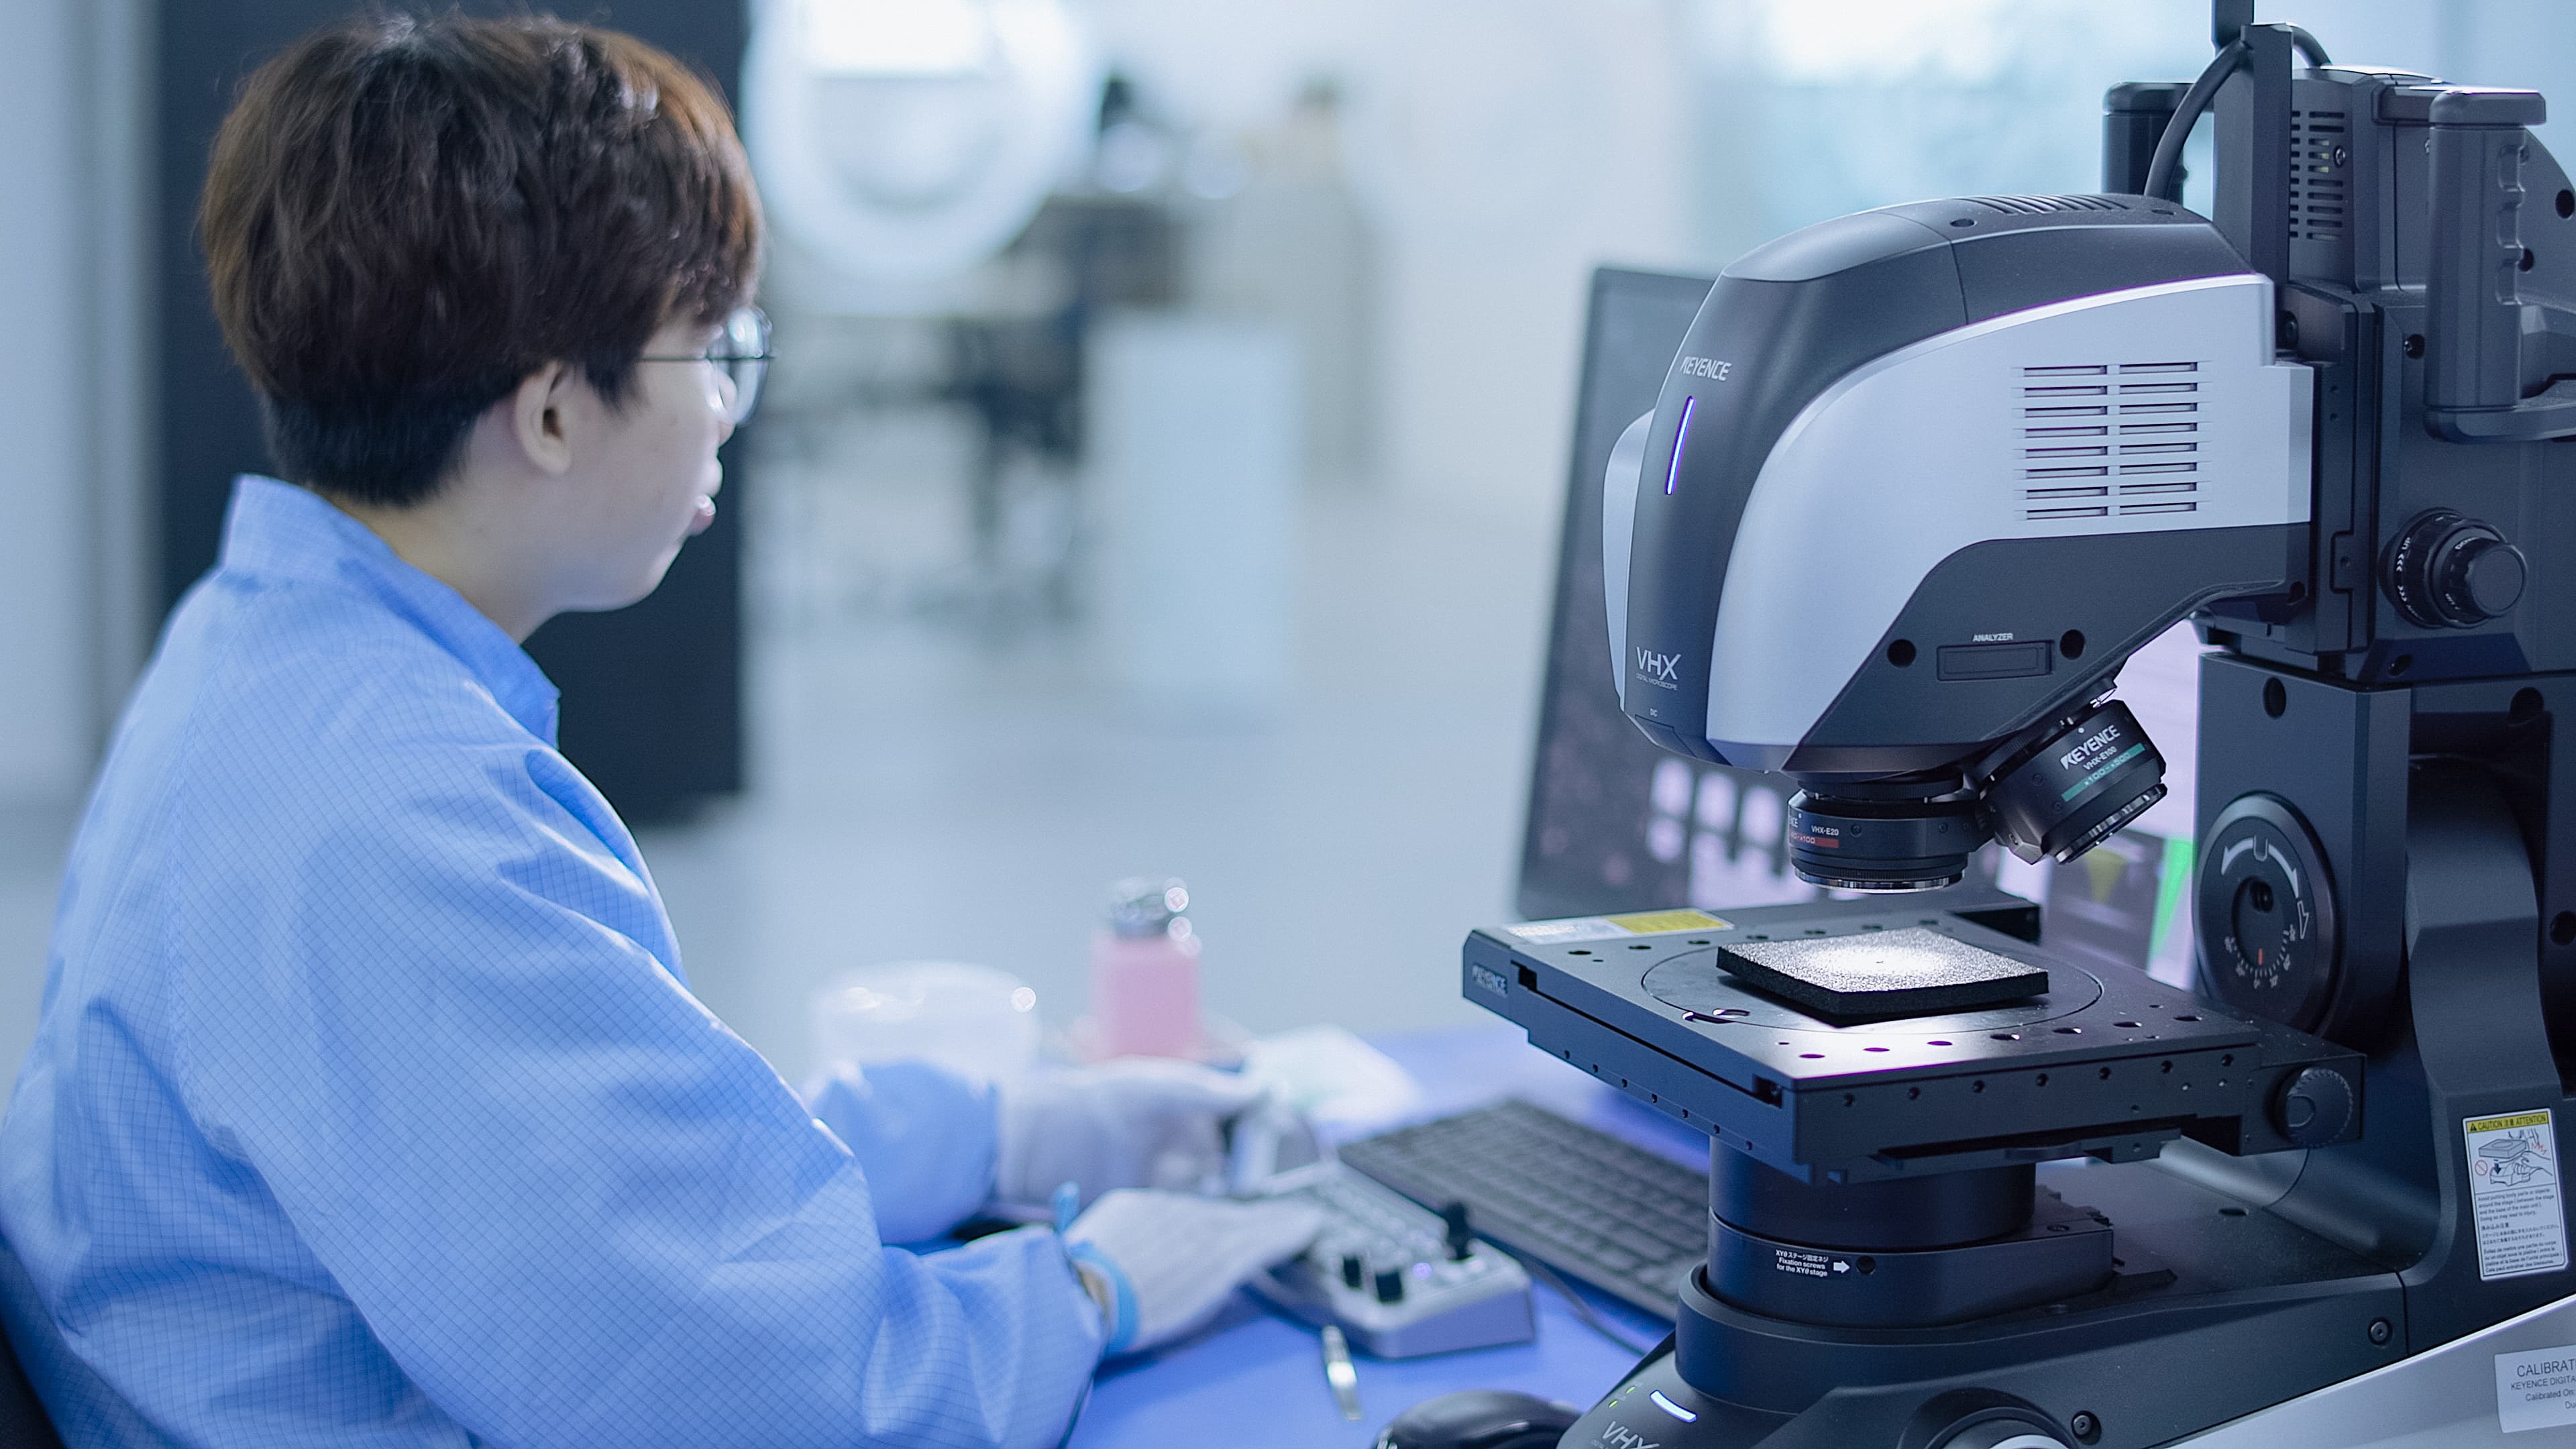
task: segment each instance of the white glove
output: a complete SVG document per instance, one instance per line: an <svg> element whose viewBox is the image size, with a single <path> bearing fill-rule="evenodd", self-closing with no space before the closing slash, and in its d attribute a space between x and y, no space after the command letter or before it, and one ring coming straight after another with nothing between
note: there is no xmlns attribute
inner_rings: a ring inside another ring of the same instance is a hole
<svg viewBox="0 0 2576 1449"><path fill-rule="evenodd" d="M1122 1187L1214 1192L1224 1184L1224 1124L1259 1100L1263 1089L1235 1075L1176 1060L1138 1058L1046 1073L999 1089L997 1104L996 1200L1011 1210L1044 1215L1061 1185L1075 1183L1083 1203Z"/></svg>
<svg viewBox="0 0 2576 1449"><path fill-rule="evenodd" d="M1138 1351L1166 1343L1204 1324L1238 1286L1255 1274L1304 1250L1321 1230L1325 1217L1313 1204L1285 1200L1233 1201L1162 1192L1123 1190L1107 1193L1064 1233L1070 1257L1087 1278L1097 1275L1108 1326L1107 1354Z"/></svg>

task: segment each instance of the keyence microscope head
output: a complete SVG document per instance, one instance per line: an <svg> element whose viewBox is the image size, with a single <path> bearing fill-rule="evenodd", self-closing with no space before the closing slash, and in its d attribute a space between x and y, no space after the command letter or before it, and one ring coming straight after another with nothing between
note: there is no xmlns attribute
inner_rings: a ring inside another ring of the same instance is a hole
<svg viewBox="0 0 2576 1449"><path fill-rule="evenodd" d="M2226 176L2215 223L2150 190L2141 168L2182 87L2128 86L2113 94L2112 164L2133 173L2116 195L1972 197L1901 205L1825 221L1759 248L1725 269L1674 362L1656 411L1634 422L1606 471L1603 543L1610 640L1623 709L1652 740L1678 754L1793 776L1792 862L1812 883L1864 891L1954 884L1989 837L2029 860L2078 856L2161 798L2162 757L2111 690L2126 656L2179 619L2197 618L2214 641L2345 677L2431 677L2565 666L2522 603L2566 588L2531 549L2505 451L2473 446L2566 435L2576 402L2529 398L2576 361L2576 246L2550 246L2567 180L2523 128L2543 114L2537 94L2444 87L2411 73L2324 67L2287 74L2295 27L2261 27L2292 132L2247 159L2272 175ZM2402 358L2421 379L2327 377L2364 339L2301 338L2301 316L2337 323L2305 285L2388 292L2424 306ZM2409 416L2363 419L2363 387ZM2402 432L2394 457L2373 457L2372 434ZM2219 84L2255 63L2242 37ZM2371 572L2387 577L2388 609L2369 608Z"/></svg>
<svg viewBox="0 0 2576 1449"><path fill-rule="evenodd" d="M2576 709L2576 194L2537 139L2542 97L2332 62L2298 26L2253 23L2250 0L2215 0L2216 59L2195 83L2124 83L2107 94L2102 193L1930 200L1836 219L1765 245L1726 269L1687 334L1652 412L1630 425L1604 470L1603 557L1612 667L1625 714L1671 752L1795 778L1790 850L1800 875L1864 899L1492 927L1468 937L1465 994L1526 1027L1532 1043L1711 1134L1710 1258L1681 1288L1676 1337L1590 1412L1567 1443L1998 1445L2164 1446L2284 1402L2317 1406L2312 1433L2220 1429L2212 1444L2347 1443L2378 1415L2460 1412L2419 1442L2502 1443L2487 1337L2511 1325L2535 1346L2576 1342L2576 1297L2556 1114L2576 1108L2576 744L2554 723ZM2193 876L2198 993L2052 952L2035 906L1960 882L1971 852L1996 839L2026 859L2078 857L2162 796L2162 758L2112 692L2128 655L2184 618L2203 638ZM2181 206L2180 150L2204 111L2216 131L2210 216Z"/></svg>

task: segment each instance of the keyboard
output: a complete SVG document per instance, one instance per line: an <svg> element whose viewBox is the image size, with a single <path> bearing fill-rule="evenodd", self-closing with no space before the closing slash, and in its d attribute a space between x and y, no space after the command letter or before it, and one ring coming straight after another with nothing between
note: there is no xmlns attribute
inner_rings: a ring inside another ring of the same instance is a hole
<svg viewBox="0 0 2576 1449"><path fill-rule="evenodd" d="M1670 1323L1685 1275L1705 1261L1708 1249L1708 1187L1706 1174L1530 1104L1516 1100L1349 1143L1338 1152L1342 1163L1436 1211L1454 1202L1465 1202L1474 1231Z"/></svg>

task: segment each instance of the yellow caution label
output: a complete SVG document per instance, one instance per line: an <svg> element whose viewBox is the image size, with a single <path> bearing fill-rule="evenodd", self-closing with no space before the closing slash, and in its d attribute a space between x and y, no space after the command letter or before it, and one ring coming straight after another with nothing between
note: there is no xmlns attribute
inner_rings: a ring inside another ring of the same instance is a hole
<svg viewBox="0 0 2576 1449"><path fill-rule="evenodd" d="M2469 1120L2464 1123L2465 1131L2472 1134L2535 1127L2546 1127L2551 1121L2550 1112L2543 1110L2515 1115Z"/></svg>
<svg viewBox="0 0 2576 1449"><path fill-rule="evenodd" d="M2486 1281L2567 1270L2570 1262L2561 1173L2550 1110L2463 1120L2470 1205L2473 1209L2480 1278Z"/></svg>
<svg viewBox="0 0 2576 1449"><path fill-rule="evenodd" d="M1634 934L1650 934L1702 930L1729 929L1730 923L1720 918L1695 910L1669 910L1608 917L1610 923Z"/></svg>

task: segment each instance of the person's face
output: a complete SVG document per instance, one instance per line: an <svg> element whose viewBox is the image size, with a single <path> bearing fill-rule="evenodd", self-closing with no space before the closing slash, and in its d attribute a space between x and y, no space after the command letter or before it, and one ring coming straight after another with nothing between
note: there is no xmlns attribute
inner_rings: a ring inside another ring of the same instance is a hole
<svg viewBox="0 0 2576 1449"><path fill-rule="evenodd" d="M611 409L585 386L578 388L582 439L565 492L570 534L583 542L565 557L561 607L586 610L622 608L653 592L685 541L711 524L723 473L716 452L732 431L724 380L716 366L702 361L640 361L622 407ZM705 351L718 333L713 325L681 321L665 324L643 350L646 359L694 358Z"/></svg>

